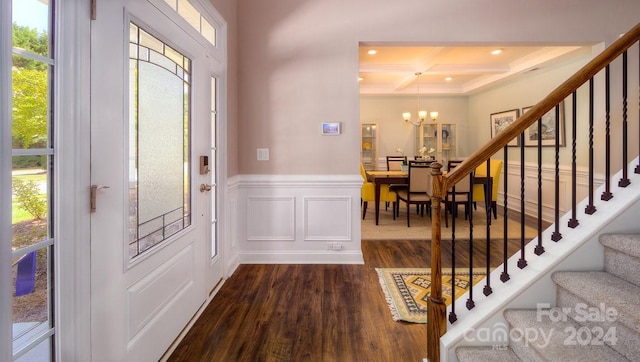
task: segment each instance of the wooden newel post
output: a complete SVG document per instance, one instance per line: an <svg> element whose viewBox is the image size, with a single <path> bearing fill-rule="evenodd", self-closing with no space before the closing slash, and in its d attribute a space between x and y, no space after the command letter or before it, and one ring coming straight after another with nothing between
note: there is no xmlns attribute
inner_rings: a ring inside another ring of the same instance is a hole
<svg viewBox="0 0 640 362"><path fill-rule="evenodd" d="M427 333L427 359L431 362L435 362L440 361L440 338L446 331L446 307L445 300L442 296L441 246L441 227L440 223L441 215L441 203L446 191L444 183L445 181L441 171L442 164L435 162L431 164L432 172L432 191L431 195L432 219L431 260L431 293L428 300Z"/></svg>

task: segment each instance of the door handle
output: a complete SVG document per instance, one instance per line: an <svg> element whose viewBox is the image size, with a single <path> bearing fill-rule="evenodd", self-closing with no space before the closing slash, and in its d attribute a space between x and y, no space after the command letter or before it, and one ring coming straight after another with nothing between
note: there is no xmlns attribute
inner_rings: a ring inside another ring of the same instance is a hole
<svg viewBox="0 0 640 362"><path fill-rule="evenodd" d="M93 213L96 211L96 199L97 191L101 189L107 189L110 187L108 186L91 185L90 190L90 212Z"/></svg>
<svg viewBox="0 0 640 362"><path fill-rule="evenodd" d="M212 186L208 184L201 184L200 187L200 192L205 193L203 192L207 192L211 190Z"/></svg>

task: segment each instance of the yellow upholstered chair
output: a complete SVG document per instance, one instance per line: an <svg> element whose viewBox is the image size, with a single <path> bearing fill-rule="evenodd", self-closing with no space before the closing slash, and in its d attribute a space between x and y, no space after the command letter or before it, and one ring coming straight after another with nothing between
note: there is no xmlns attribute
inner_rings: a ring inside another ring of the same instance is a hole
<svg viewBox="0 0 640 362"><path fill-rule="evenodd" d="M500 177L503 164L503 160L490 159L490 171L492 179L491 201L490 202L491 208L494 216L497 220L497 199ZM480 202L486 205L485 198L485 187L481 184L475 184L473 191L473 196L474 208L478 207L477 206L476 202ZM487 166L486 161L475 169L475 177L486 177L487 173Z"/></svg>
<svg viewBox="0 0 640 362"><path fill-rule="evenodd" d="M367 181L366 172L364 168L363 164L360 164L360 169L361 175L363 179L363 184L361 190L361 203L363 207L362 219L364 220L366 215L367 206L369 201L375 202L375 185L371 182ZM397 193L389 190L389 185L380 185L380 202L392 202L393 217L394 221L397 211Z"/></svg>

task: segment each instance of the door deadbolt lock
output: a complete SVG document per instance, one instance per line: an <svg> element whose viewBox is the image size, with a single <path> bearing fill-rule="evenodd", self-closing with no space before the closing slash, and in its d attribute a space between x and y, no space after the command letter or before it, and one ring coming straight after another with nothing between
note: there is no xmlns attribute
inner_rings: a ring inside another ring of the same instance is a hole
<svg viewBox="0 0 640 362"><path fill-rule="evenodd" d="M207 192L211 190L212 186L208 184L201 184L200 187L200 192Z"/></svg>

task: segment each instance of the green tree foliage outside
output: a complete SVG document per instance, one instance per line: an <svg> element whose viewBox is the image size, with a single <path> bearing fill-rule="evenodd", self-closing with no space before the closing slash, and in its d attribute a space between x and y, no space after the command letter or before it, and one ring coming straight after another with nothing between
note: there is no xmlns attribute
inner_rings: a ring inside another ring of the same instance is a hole
<svg viewBox="0 0 640 362"><path fill-rule="evenodd" d="M44 62L14 54L12 72L13 89L12 100L12 143L14 148L28 148L33 147L42 148L47 146L48 134L47 126L48 122L48 73L49 65ZM13 46L38 55L47 56L49 51L48 46L48 35L27 27L19 26L14 23L12 29ZM32 160L21 159L21 165L14 165L14 167L26 167L41 166L42 157L34 156Z"/></svg>
<svg viewBox="0 0 640 362"><path fill-rule="evenodd" d="M49 43L47 34L28 27L19 26L14 23L12 27L12 43L14 47L20 49L21 55L13 53L12 80L12 147L18 149L34 147L39 148L47 148L48 138L49 109L48 105L49 91L48 77L49 65L45 62L26 56L30 54L47 57L49 53ZM36 182L32 181L25 181L14 177L12 185L15 201L21 209L27 212L37 219L41 219L47 216L47 204L46 197L40 191ZM13 169L38 167L43 168L46 164L47 157L43 155L13 157Z"/></svg>
<svg viewBox="0 0 640 362"><path fill-rule="evenodd" d="M23 26L19 26L14 23L12 26L12 43L14 47L23 49L35 54L43 56L48 56L48 37L46 33L40 33L35 29ZM14 67L26 69L34 69L42 71L47 71L48 65L44 63L35 60L22 57L18 57L14 56Z"/></svg>
<svg viewBox="0 0 640 362"><path fill-rule="evenodd" d="M16 200L22 209L23 209L30 213L35 219L41 219L47 215L47 207L46 200L42 198L40 192L36 183L32 181L26 181L19 179L14 179L12 185Z"/></svg>
<svg viewBox="0 0 640 362"><path fill-rule="evenodd" d="M16 148L28 148L32 146L41 147L46 146L47 136L47 125L48 121L47 112L47 73L39 70L21 69L14 68L12 73L13 81L13 119L12 130L13 146Z"/></svg>

